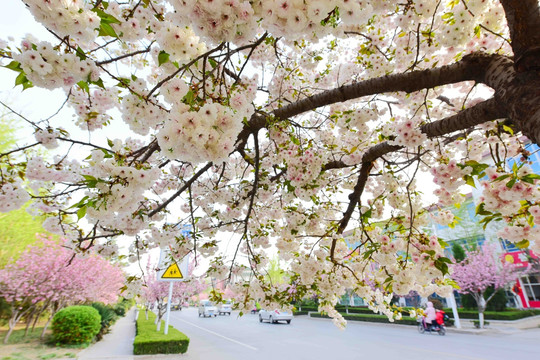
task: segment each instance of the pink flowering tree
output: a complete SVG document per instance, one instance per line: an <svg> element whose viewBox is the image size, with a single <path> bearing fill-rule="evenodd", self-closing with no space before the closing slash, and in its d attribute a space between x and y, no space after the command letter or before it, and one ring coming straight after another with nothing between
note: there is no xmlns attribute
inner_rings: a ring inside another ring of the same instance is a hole
<svg viewBox="0 0 540 360"><path fill-rule="evenodd" d="M269 308L306 296L318 296L323 307L331 309L348 288L392 318L388 305L392 293L448 294L453 290L444 278L448 262L438 241L422 231L430 215L425 209L463 203L462 187L475 184L482 192L478 211L486 223L496 219L505 222L499 236L540 253L540 213L540 176L529 167L530 145L540 143L540 83L539 78L540 8L537 0L392 1L388 0L240 0L49 0L15 0L46 29L20 39L0 40L0 70L24 91L13 94L21 104L44 98L51 104L58 93L57 107L42 115L26 115L14 108L33 137L0 152L0 211L7 212L32 200L31 213L46 216L43 227L85 247L96 246L104 253L114 252L114 238L132 238L128 260L136 263L152 247L169 247L177 254L208 257L209 277L230 283L232 291L242 295L242 308L247 311L258 298ZM264 275L276 248L287 267L284 279L294 283L294 293ZM143 280L130 278L128 293L141 292ZM164 224L190 225L194 236L184 237L179 227ZM441 213L437 221L454 225L453 215ZM43 147L52 151L50 156L30 149ZM508 166L512 159L520 159L520 165Z"/></svg>
<svg viewBox="0 0 540 360"><path fill-rule="evenodd" d="M85 256L73 252L67 245L43 236L38 236L38 241L26 249L15 262L9 264L4 268L0 270L0 296L4 298L11 307L11 316L9 322L9 329L4 340L6 344L14 327L21 318L30 314L37 316L47 310L51 313L43 330L42 336L55 313L65 306L89 302L115 303L124 281L123 271L100 256L89 254Z"/></svg>
<svg viewBox="0 0 540 360"><path fill-rule="evenodd" d="M503 261L493 245L485 245L480 249L468 251L465 259L457 263L452 266L452 277L460 287L459 292L465 294L471 294L477 304L478 308L480 328L484 327L484 312L488 303L499 289L503 289L515 282L518 277L521 276L521 272L516 269L514 264ZM492 294L486 298L484 294L489 287L493 287L494 290Z"/></svg>

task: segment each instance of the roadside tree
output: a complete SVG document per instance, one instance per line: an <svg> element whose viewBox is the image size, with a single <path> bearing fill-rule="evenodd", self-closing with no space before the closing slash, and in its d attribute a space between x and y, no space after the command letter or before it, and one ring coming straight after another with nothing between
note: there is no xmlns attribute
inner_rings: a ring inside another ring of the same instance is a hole
<svg viewBox="0 0 540 360"><path fill-rule="evenodd" d="M15 82L32 95L35 87L65 90L66 102L58 113L41 121L21 117L34 131L36 140L0 155L0 211L10 211L33 199L32 209L48 217L43 228L79 243L85 252L90 244L106 250L114 237L132 236L129 260L136 261L150 248L168 246L181 257L189 253L210 257L209 277L222 281L251 270L250 280L230 285L234 292L243 294L242 308L248 311L258 299L268 308L315 295L328 312L349 288L390 319L395 315L388 307L393 294L404 295L414 290L424 297L435 291L444 296L453 291L444 278L450 260L445 258L439 241L420 230L428 223L427 205L443 207L464 201L459 188L480 181L483 191L477 211L485 223L495 220L506 222L499 236L540 253L540 205L539 176L530 169L531 146L540 142L540 8L537 0L393 1L389 0L319 1L150 0L104 1L23 0L30 12L52 35L52 41L29 36L19 41L0 41L0 64L17 74ZM264 275L274 244L295 288L273 285ZM35 145L58 152L54 158L19 155ZM194 235L187 238L166 224L190 225ZM141 292L141 280L127 285L130 293ZM421 174L429 172L436 188L433 192ZM519 159L523 165L508 167L510 159ZM453 219L442 215L437 221L446 224ZM237 234L228 242L222 241L227 233Z"/></svg>
<svg viewBox="0 0 540 360"><path fill-rule="evenodd" d="M498 290L503 289L514 283L522 273L516 269L514 264L503 261L493 245L484 245L481 249L466 251L466 258L452 266L452 277L460 287L459 292L465 294L470 294L476 302L478 308L480 329L484 327L484 313L487 303L494 297ZM494 289L486 298L486 290L491 287Z"/></svg>
<svg viewBox="0 0 540 360"><path fill-rule="evenodd" d="M9 329L4 339L6 344L15 326L22 317L27 315L27 326L36 317L40 316L43 312L48 311L50 315L42 333L42 337L55 313L66 306L91 302L115 303L120 292L124 279L123 272L117 267L112 265L104 258L89 253L85 256L75 253L66 244L41 235L35 244L28 246L16 261L5 266L0 272L0 294L11 307L11 316L9 320Z"/></svg>

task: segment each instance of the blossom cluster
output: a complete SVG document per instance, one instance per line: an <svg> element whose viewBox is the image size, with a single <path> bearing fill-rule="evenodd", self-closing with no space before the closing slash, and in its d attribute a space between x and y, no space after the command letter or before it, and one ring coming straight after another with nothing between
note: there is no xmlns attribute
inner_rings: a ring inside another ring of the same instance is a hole
<svg viewBox="0 0 540 360"><path fill-rule="evenodd" d="M12 182L2 182L0 189L0 212L8 212L19 208L28 201L30 200L30 195L25 191L23 187L22 180L16 179Z"/></svg>
<svg viewBox="0 0 540 360"><path fill-rule="evenodd" d="M120 109L122 113L122 118L132 131L140 135L146 135L160 124L167 115L166 110L155 102L143 99L143 95L148 91L147 83L143 78L139 78L129 84L134 92L128 94L123 97Z"/></svg>
<svg viewBox="0 0 540 360"><path fill-rule="evenodd" d="M190 28L183 26L178 26L171 22L166 22L165 26L161 26L160 30L156 36L156 40L162 50L169 54L169 60L178 62L180 64L185 63L194 58L198 55L204 52L206 48L204 43L199 42L199 37L195 35Z"/></svg>
<svg viewBox="0 0 540 360"><path fill-rule="evenodd" d="M483 192L479 200L483 204L485 209L492 212L501 214L504 216L511 216L519 211L521 207L521 202L524 198L534 203L540 200L540 190L537 185L528 183L523 181L519 181L512 184L509 181L516 181L510 178L499 180L499 177L503 175L499 173L494 168L490 168L485 171L488 176L488 180L481 181ZM523 167L520 174L518 171L518 177L529 172L528 167Z"/></svg>
<svg viewBox="0 0 540 360"><path fill-rule="evenodd" d="M13 59L19 63L28 79L35 85L48 89L63 88L69 88L81 80L85 80L90 77L96 80L99 76L99 72L95 63L87 59L83 61L73 53L69 52L57 52L50 43L42 41L36 42L28 38L21 43L21 54L13 53Z"/></svg>
<svg viewBox="0 0 540 360"><path fill-rule="evenodd" d="M199 0L168 0L176 10L176 17L179 17L180 23L193 23L195 31L200 34L213 43L218 43L224 41L230 41L238 44L242 44L253 38L257 30L257 22L252 5L248 1L236 0L219 0L215 1Z"/></svg>
<svg viewBox="0 0 540 360"><path fill-rule="evenodd" d="M57 147L58 147L58 143L57 139L60 135L60 132L51 128L48 128L44 130L43 129L39 129L35 132L34 136L35 136L37 142L41 143L45 148L49 149L53 149Z"/></svg>
<svg viewBox="0 0 540 360"><path fill-rule="evenodd" d="M65 160L56 164L53 166L48 166L45 160L40 156L34 156L28 160L27 165L26 174L29 180L34 180L42 182L46 182L50 181L59 183L64 182L76 182L82 178L80 174L81 166L76 160Z"/></svg>
<svg viewBox="0 0 540 360"><path fill-rule="evenodd" d="M423 133L418 125L418 120L410 119L405 120L397 122L393 125L392 133L395 133L395 139L389 142L392 144L399 145L414 149L423 144L427 139L427 135Z"/></svg>
<svg viewBox="0 0 540 360"><path fill-rule="evenodd" d="M100 19L95 12L91 11L91 4L83 0L72 0L68 1L62 0L50 0L46 1L38 0L24 0L30 11L36 20L55 32L62 38L68 36L82 43L91 43L99 33L95 30L99 27Z"/></svg>
<svg viewBox="0 0 540 360"><path fill-rule="evenodd" d="M113 89L103 89L101 88L95 89L88 93L77 87L71 88L71 95L69 98L69 103L78 117L76 121L77 125L84 130L93 131L102 128L111 121L112 117L107 112L116 107L117 97Z"/></svg>
<svg viewBox="0 0 540 360"><path fill-rule="evenodd" d="M454 220L454 214L449 210L440 210L436 213L430 213L431 218L437 223L441 225L447 225L453 222Z"/></svg>

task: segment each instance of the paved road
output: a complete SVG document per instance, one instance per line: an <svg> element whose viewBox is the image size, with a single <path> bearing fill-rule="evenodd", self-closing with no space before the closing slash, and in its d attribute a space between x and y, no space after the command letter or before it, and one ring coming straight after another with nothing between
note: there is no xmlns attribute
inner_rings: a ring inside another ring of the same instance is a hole
<svg viewBox="0 0 540 360"><path fill-rule="evenodd" d="M191 340L188 352L181 359L198 360L218 359L223 360L240 360L293 359L297 360L338 359L387 359L441 360L446 359L486 360L503 359L507 360L520 359L540 359L540 329L534 329L511 334L497 334L481 335L449 333L445 336L418 333L415 327L410 326L349 322L346 330L342 331L335 327L329 320L308 318L304 316L295 317L290 325L280 324L259 323L256 315L249 314L239 317L238 313L212 318L198 318L196 308L190 308L180 311L171 312L170 324L190 336Z"/></svg>

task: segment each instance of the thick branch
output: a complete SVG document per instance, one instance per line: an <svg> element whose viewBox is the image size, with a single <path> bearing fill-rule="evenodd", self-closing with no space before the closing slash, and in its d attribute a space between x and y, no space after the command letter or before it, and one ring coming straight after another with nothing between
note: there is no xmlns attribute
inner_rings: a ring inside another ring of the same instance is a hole
<svg viewBox="0 0 540 360"><path fill-rule="evenodd" d="M448 84L474 80L483 83L486 67L497 55L490 56L478 52L465 57L460 61L451 65L430 69L390 75L358 82L327 91L314 95L278 109L273 112L276 117L284 119L324 106L370 95L392 92L412 92Z"/></svg>
<svg viewBox="0 0 540 360"><path fill-rule="evenodd" d="M488 65L493 61L502 57L498 55L489 55L482 53L474 53L464 57L461 61L454 64L431 69L390 75L358 82L322 92L275 110L272 114L279 119L286 119L320 107L370 95L392 92L412 92L443 85L468 81L484 82ZM237 140L237 149L242 147L250 134L266 126L266 120L261 114L255 114L244 127Z"/></svg>
<svg viewBox="0 0 540 360"><path fill-rule="evenodd" d="M507 111L501 101L496 96L490 99L473 106L447 118L430 123L421 126L421 131L431 138L448 134L458 131L467 129L486 122L502 118L507 116Z"/></svg>
<svg viewBox="0 0 540 360"><path fill-rule="evenodd" d="M500 0L504 9L508 25L510 30L511 44L515 57L515 64L517 72L523 72L540 68L540 8L538 0Z"/></svg>

